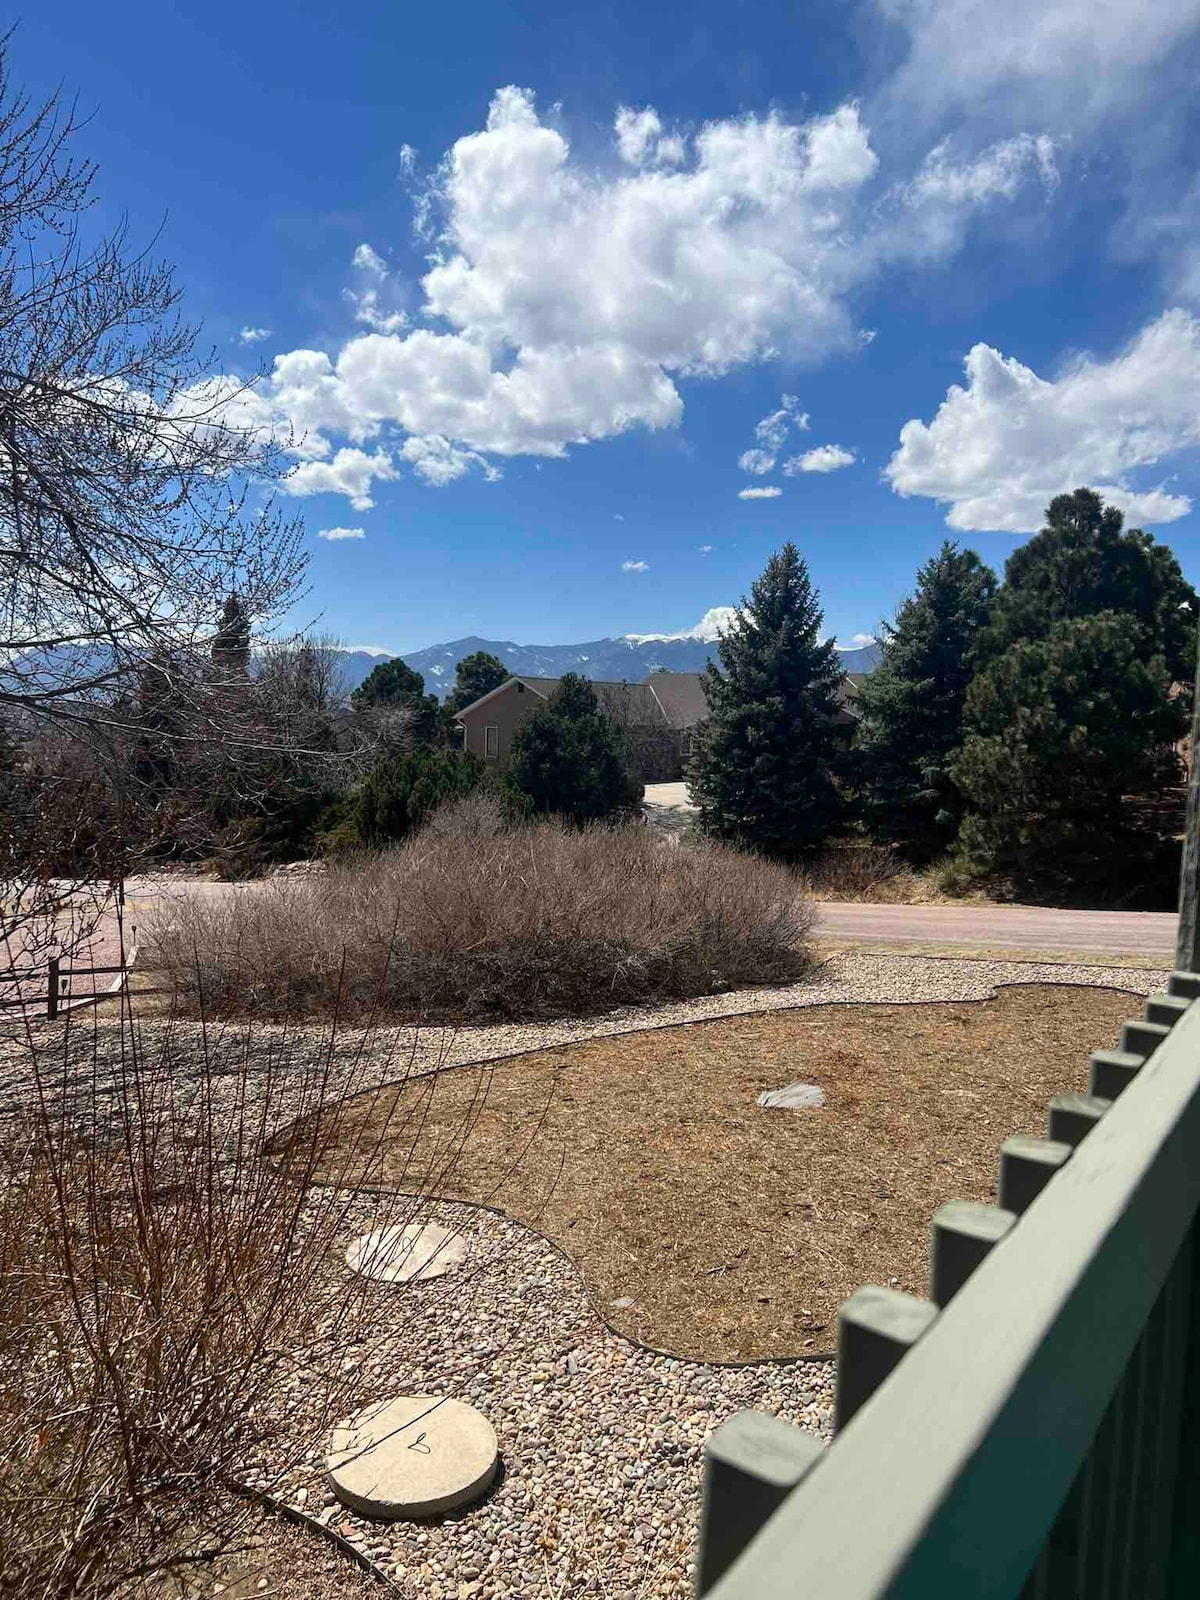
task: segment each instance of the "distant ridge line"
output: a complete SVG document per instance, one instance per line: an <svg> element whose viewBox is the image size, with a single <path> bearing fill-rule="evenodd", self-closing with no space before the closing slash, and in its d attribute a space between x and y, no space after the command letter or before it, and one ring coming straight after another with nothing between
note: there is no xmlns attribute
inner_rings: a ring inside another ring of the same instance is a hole
<svg viewBox="0 0 1200 1600"><path fill-rule="evenodd" d="M521 645L509 640L491 640L474 635L403 654L403 661L424 676L427 690L443 699L452 687L458 663L464 656L483 650L498 656L515 675L555 678L569 671L600 680L641 682L657 668L678 672L701 672L717 650L716 641L689 636L654 638L617 637L574 644L552 645ZM391 656L361 649L341 652L342 673L348 688L356 688L374 667ZM870 672L880 659L880 647L876 643L838 650L847 673Z"/></svg>

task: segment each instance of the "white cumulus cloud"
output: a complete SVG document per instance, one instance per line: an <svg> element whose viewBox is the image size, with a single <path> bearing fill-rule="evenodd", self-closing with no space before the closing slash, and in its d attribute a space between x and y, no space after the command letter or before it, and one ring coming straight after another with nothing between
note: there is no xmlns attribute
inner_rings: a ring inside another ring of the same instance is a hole
<svg viewBox="0 0 1200 1600"><path fill-rule="evenodd" d="M446 484L500 456L562 457L569 448L639 429L675 428L684 414L677 378L715 377L736 367L783 358L805 363L857 348L862 336L850 309L853 293L892 262L955 247L961 234L944 221L1011 197L1016 179L954 184L935 164L922 181L941 192L905 201L894 183L880 196L876 183L879 161L858 105L849 103L805 121L751 114L708 122L686 136L665 131L654 107L620 108L614 126L622 166L592 165L574 152L563 130L542 121L530 91L509 86L494 94L485 127L456 140L417 206L430 242L428 271L409 291L378 249L364 241L355 252L348 298L362 329L333 352L299 349L281 354L257 396L265 417L298 440L297 455L328 470L295 473L289 486L304 493L315 480L328 488L344 449L378 445L430 484ZM760 424L758 447L772 453L790 430L808 425L792 396ZM941 219L933 235L921 217L932 210Z"/></svg>
<svg viewBox="0 0 1200 1600"><path fill-rule="evenodd" d="M648 570L648 563L643 560L637 560L629 559L622 562L621 571L628 573L642 573Z"/></svg>
<svg viewBox="0 0 1200 1600"><path fill-rule="evenodd" d="M237 336L240 343L250 345L264 340L270 336L271 329L264 327L247 326L241 328Z"/></svg>
<svg viewBox="0 0 1200 1600"><path fill-rule="evenodd" d="M661 119L653 108L645 108L639 111L623 106L618 109L614 124L617 145L621 158L631 166L638 167L653 163L675 166L685 158L685 142L679 134L664 135Z"/></svg>
<svg viewBox="0 0 1200 1600"><path fill-rule="evenodd" d="M1039 528L1048 499L1082 485L1091 486L1135 521L1172 522L1191 511L1191 499L1158 487L1134 488L1128 476L1200 445L1200 321L1184 310L1172 309L1144 328L1124 350L1107 362L1085 355L1070 362L1056 379L1044 379L1027 366L980 342L965 357L966 384L952 386L931 422L912 419L901 429L899 446L885 470L894 490L904 496L926 496L949 506L947 525L964 531L997 530L1024 532Z"/></svg>
<svg viewBox="0 0 1200 1600"><path fill-rule="evenodd" d="M784 394L778 409L759 421L755 429L756 436L763 447L769 451L778 451L786 440L789 429L793 427L799 431L807 431L810 425L809 414L799 409L799 402L796 396Z"/></svg>
<svg viewBox="0 0 1200 1600"><path fill-rule="evenodd" d="M825 444L786 460L782 470L787 476L805 473L830 473L853 464L857 458L854 451L836 444Z"/></svg>
<svg viewBox="0 0 1200 1600"><path fill-rule="evenodd" d="M281 486L291 495L306 496L321 493L345 494L354 510L367 510L373 506L372 486L374 482L394 480L399 475L389 455L381 449L370 455L358 448L342 447L327 461L317 460L302 462L283 481Z"/></svg>
<svg viewBox="0 0 1200 1600"><path fill-rule="evenodd" d="M738 498L744 500L750 500L771 499L780 497L783 492L781 488L776 486L764 486L760 487L750 487L741 489L738 493Z"/></svg>
<svg viewBox="0 0 1200 1600"><path fill-rule="evenodd" d="M761 449L751 449L744 452L738 459L738 466L744 472L755 475L764 475L768 473L774 468L776 459L774 454L767 450Z"/></svg>
<svg viewBox="0 0 1200 1600"><path fill-rule="evenodd" d="M727 630L738 614L738 608L731 606L717 606L707 610L703 617L691 628L672 633L632 633L624 635L627 640L636 643L663 642L685 640L699 640L705 642L715 642L723 631Z"/></svg>
<svg viewBox="0 0 1200 1600"><path fill-rule="evenodd" d="M336 527L317 531L317 538L331 542L338 542L348 540L365 540L365 530L361 528Z"/></svg>

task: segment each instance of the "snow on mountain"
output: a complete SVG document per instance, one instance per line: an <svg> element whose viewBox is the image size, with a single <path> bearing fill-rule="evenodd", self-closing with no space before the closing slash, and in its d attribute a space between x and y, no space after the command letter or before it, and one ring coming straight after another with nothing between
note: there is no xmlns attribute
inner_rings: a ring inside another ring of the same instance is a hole
<svg viewBox="0 0 1200 1600"><path fill-rule="evenodd" d="M465 655L484 650L498 657L515 675L558 677L571 670L591 679L638 682L658 669L680 672L702 671L713 654L718 629L728 625L733 607L712 608L693 629L674 634L633 634L575 644L549 645L521 645L509 640L490 640L473 635L404 654L405 662L425 677L427 690L443 698L451 690L458 663ZM386 654L361 648L344 652L341 663L343 676L349 689L357 687ZM879 646L873 643L861 647L838 650L846 672L869 672L879 661Z"/></svg>

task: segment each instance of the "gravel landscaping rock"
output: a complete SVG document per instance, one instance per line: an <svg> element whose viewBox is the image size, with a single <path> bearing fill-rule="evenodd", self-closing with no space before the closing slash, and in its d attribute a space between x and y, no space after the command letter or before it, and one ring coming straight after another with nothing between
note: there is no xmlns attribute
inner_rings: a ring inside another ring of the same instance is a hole
<svg viewBox="0 0 1200 1600"><path fill-rule="evenodd" d="M247 1466L247 1481L337 1531L408 1595L453 1600L629 1594L683 1600L691 1591L704 1442L715 1427L742 1408L765 1411L827 1437L832 1407L832 1366L823 1362L756 1363L736 1368L685 1362L645 1351L603 1328L572 1265L546 1241L501 1217L443 1203L429 1207L429 1219L479 1236L467 1267L438 1283L372 1288L365 1340L355 1351L364 1403L405 1390L460 1399L477 1408L497 1431L502 1471L491 1493L473 1506L424 1523L372 1521L341 1506L325 1476L323 1374L302 1369L293 1380L294 1401L271 1448ZM373 1201L356 1201L351 1225L369 1229Z"/></svg>

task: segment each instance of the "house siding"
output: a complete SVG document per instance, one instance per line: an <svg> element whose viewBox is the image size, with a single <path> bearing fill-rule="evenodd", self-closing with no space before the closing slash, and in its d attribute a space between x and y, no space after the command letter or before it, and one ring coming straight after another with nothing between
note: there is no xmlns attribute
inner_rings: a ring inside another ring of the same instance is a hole
<svg viewBox="0 0 1200 1600"><path fill-rule="evenodd" d="M518 682L511 682L483 701L467 708L458 717L464 729L464 748L490 762L502 763L508 758L516 728L545 703L544 697L528 686ZM489 726L496 728L495 755L490 755L487 746L487 730Z"/></svg>

